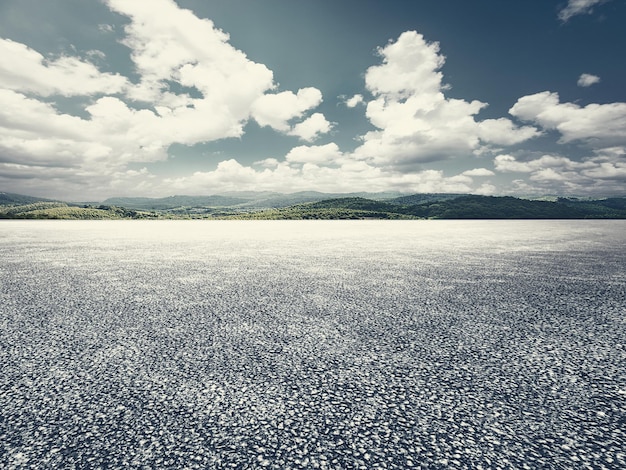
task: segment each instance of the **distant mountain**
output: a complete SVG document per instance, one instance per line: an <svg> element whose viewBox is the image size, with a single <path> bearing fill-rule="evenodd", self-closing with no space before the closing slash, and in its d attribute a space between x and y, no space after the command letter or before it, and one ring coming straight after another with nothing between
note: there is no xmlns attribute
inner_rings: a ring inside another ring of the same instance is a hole
<svg viewBox="0 0 626 470"><path fill-rule="evenodd" d="M250 200L263 200L284 197L290 197L297 198L299 197L317 199L321 200L326 199L344 197L361 197L373 199L388 199L402 196L407 194L399 192L363 192L341 193L329 193L314 191L300 191L292 193L283 193L267 191L231 191L219 193L219 195L240 198Z"/></svg>
<svg viewBox="0 0 626 470"><path fill-rule="evenodd" d="M446 194L419 194L408 196L399 196L395 193L366 193L336 194L312 192L302 192L287 194L264 192L230 193L226 195L198 196L174 196L163 198L109 198L101 204L73 204L11 193L0 192L0 218L68 219L167 218L238 219L353 219L357 218L394 219L579 219L587 218L626 219L626 198L589 199L563 198L536 200L522 199L508 196L504 197Z"/></svg>
<svg viewBox="0 0 626 470"><path fill-rule="evenodd" d="M116 206L139 210L167 210L180 208L215 207L226 207L237 206L246 203L247 199L217 195L207 196L188 196L178 195L162 198L124 197L116 197L107 199L101 203L104 205Z"/></svg>
<svg viewBox="0 0 626 470"><path fill-rule="evenodd" d="M219 195L224 196L239 198L249 200L257 199L270 198L275 196L279 196L283 193L274 192L272 191L228 191L219 193Z"/></svg>
<svg viewBox="0 0 626 470"><path fill-rule="evenodd" d="M401 205L394 202L372 200L361 198L341 198L325 200L313 203L295 205L284 208L234 215L235 218L258 219L305 219L318 218L322 219L369 218L388 219L392 218L435 219L547 219L626 218L626 198L618 198L590 201L559 200L555 202L502 197L464 195L452 199L434 200L408 205Z"/></svg>
<svg viewBox="0 0 626 470"><path fill-rule="evenodd" d="M162 198L118 197L106 199L101 204L119 206L139 210L170 210L184 208L230 208L251 210L287 207L293 205L324 200L333 198L352 197L364 197L374 199L388 199L400 197L401 193L392 192L376 193L351 193L347 194L337 193L326 193L311 191L305 191L293 193L259 192L248 191L242 192L234 191L217 195L203 196L187 196L181 195Z"/></svg>
<svg viewBox="0 0 626 470"><path fill-rule="evenodd" d="M39 202L50 202L53 200L49 199L36 197L12 193L0 192L0 205L10 205L29 204Z"/></svg>
<svg viewBox="0 0 626 470"><path fill-rule="evenodd" d="M321 201L331 199L358 197L368 198L378 200L398 197L399 193L326 193L311 191L304 191L295 193L281 194L275 193L268 197L262 197L252 198L241 206L250 209L260 209L281 208L299 204Z"/></svg>
<svg viewBox="0 0 626 470"><path fill-rule="evenodd" d="M423 194L415 194L407 196L402 196L391 199L390 198L388 202L395 204L402 205L411 205L422 204L434 201L441 201L446 200L455 199L462 196L467 196L467 194L441 193L425 193Z"/></svg>

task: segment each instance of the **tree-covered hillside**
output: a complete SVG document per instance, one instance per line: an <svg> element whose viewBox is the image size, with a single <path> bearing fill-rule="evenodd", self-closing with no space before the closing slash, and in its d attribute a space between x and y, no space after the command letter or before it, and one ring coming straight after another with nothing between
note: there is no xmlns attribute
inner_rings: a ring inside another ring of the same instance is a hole
<svg viewBox="0 0 626 470"><path fill-rule="evenodd" d="M452 200L438 201L412 206L408 210L410 214L423 218L450 219L572 219L595 218L626 218L626 208L620 208L619 202L626 199L602 200L580 202L576 200L560 199L554 202L535 200L529 200L510 197L476 196L462 196Z"/></svg>
<svg viewBox="0 0 626 470"><path fill-rule="evenodd" d="M581 209L557 202L518 199L513 197L464 196L449 200L437 201L411 206L406 210L411 214L421 218L450 219L561 219L584 218L592 214Z"/></svg>
<svg viewBox="0 0 626 470"><path fill-rule="evenodd" d="M15 205L8 205L0 206L0 219L59 219L82 220L115 219L128 219L151 218L151 214L142 213L124 208L108 206L90 207L70 205L60 202L36 202L31 204Z"/></svg>
<svg viewBox="0 0 626 470"><path fill-rule="evenodd" d="M235 214L227 217L229 218L255 220L254 219L368 219L412 219L418 217L402 212L402 207L389 203L356 197L339 198L281 208L244 213Z"/></svg>
<svg viewBox="0 0 626 470"><path fill-rule="evenodd" d="M614 198L591 200L560 198L554 201L521 199L513 197L437 194L421 194L394 198L374 199L362 197L338 197L321 200L315 199L324 193L303 193L289 195L263 194L266 199L254 199L254 195L242 197L228 196L175 196L160 199L144 198L116 198L107 200L119 205L81 205L47 200L12 194L0 193L0 218L27 219L143 219L147 218L202 219L582 219L587 218L626 219L626 198ZM283 206L288 201L310 199L314 201ZM276 206L265 206L271 200ZM253 197L246 201L245 197Z"/></svg>
<svg viewBox="0 0 626 470"><path fill-rule="evenodd" d="M362 218L397 219L402 218L427 219L573 219L596 218L626 218L626 199L621 198L583 202L578 200L560 199L555 202L520 199L511 197L471 196L461 196L453 199L433 200L417 204L407 205L361 198L338 198L307 204L302 204L280 209L235 215L234 218L261 219Z"/></svg>

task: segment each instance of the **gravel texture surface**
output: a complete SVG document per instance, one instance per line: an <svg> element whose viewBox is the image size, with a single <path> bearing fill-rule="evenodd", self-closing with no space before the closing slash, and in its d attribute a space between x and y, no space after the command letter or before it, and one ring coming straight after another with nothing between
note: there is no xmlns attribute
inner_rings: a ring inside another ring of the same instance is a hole
<svg viewBox="0 0 626 470"><path fill-rule="evenodd" d="M0 468L318 468L322 469L493 468L626 468L626 223L617 221L401 222L4 222L0 223Z"/></svg>

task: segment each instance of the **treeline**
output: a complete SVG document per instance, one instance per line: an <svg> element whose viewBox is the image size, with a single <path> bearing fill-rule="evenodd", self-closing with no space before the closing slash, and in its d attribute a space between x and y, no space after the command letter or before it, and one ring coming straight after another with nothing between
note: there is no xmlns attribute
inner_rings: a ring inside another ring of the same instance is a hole
<svg viewBox="0 0 626 470"><path fill-rule="evenodd" d="M597 218L626 218L626 207L624 203L625 199L613 199L589 201L584 201L565 199L554 201L529 200L510 197L476 196L463 196L455 199L443 201L436 201L408 207L407 211L413 215L423 218L448 219L574 219Z"/></svg>
<svg viewBox="0 0 626 470"><path fill-rule="evenodd" d="M431 195L408 196L383 200L377 200L360 197L348 197L334 198L262 210L232 206L198 206L199 198L193 198L194 207L179 206L160 210L141 210L106 204L96 206L88 204L80 205L48 200L33 201L27 196L11 195L0 201L0 218L9 219L228 219L258 220L263 219L587 219L626 219L626 198L613 198L594 200L586 200L570 198L560 198L555 201L531 200L518 198L469 195ZM183 196L176 196L171 205L182 203ZM212 196L214 202L221 204L227 203L225 199L220 200Z"/></svg>
<svg viewBox="0 0 626 470"><path fill-rule="evenodd" d="M9 219L61 219L84 220L96 220L154 218L159 216L157 214L143 213L121 207L109 206L75 206L60 202L34 202L36 203L8 206L0 206L0 218Z"/></svg>
<svg viewBox="0 0 626 470"><path fill-rule="evenodd" d="M239 214L229 218L250 219L309 219L313 218L326 219L366 218L387 219L572 219L601 218L622 219L626 218L626 199L622 198L588 201L569 199L560 199L553 201L528 200L509 197L478 196L466 195L451 199L437 200L426 199L421 204L404 205L393 202L377 201L361 198L343 198L333 199L281 209L269 210L246 214Z"/></svg>

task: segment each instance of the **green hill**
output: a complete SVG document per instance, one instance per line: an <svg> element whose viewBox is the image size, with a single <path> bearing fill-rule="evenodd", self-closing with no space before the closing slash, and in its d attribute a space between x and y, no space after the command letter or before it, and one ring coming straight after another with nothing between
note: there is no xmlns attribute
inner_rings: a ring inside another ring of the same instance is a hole
<svg viewBox="0 0 626 470"><path fill-rule="evenodd" d="M63 219L82 220L144 218L150 217L150 214L141 213L124 208L108 206L91 207L77 206L73 206L60 202L36 202L31 204L16 205L8 206L0 206L0 219Z"/></svg>
<svg viewBox="0 0 626 470"><path fill-rule="evenodd" d="M360 197L377 200L392 200L402 193L392 192L370 193L325 193L314 191L303 191L292 193L242 191L208 196L188 196L180 195L161 198L127 197L118 197L106 199L102 204L118 206L138 210L174 211L178 214L181 210L190 209L223 209L227 208L246 211L255 210L282 208L300 204L338 198L355 197Z"/></svg>
<svg viewBox="0 0 626 470"><path fill-rule="evenodd" d="M287 207L232 215L227 218L246 219L339 219L411 219L417 217L402 212L400 206L390 203L357 197L348 197L346 198L337 198L303 204L299 204Z"/></svg>
<svg viewBox="0 0 626 470"><path fill-rule="evenodd" d="M112 198L99 206L71 204L9 193L0 193L0 218L63 219L179 218L226 219L459 219L582 219L587 218L626 219L626 198L589 199L559 198L552 200L533 200L510 197L440 194L417 194L412 196L392 197L393 193L363 193L380 195L380 199L346 195L319 200L326 193L303 192L284 195L273 193L246 193L253 200L232 196L174 196L159 199L147 198ZM260 194L267 200L254 199Z"/></svg>
<svg viewBox="0 0 626 470"><path fill-rule="evenodd" d="M428 203L436 201L442 201L454 199L464 196L467 194L440 193L425 193L423 194L416 194L407 196L403 196L394 198L387 201L394 204L407 206Z"/></svg>
<svg viewBox="0 0 626 470"><path fill-rule="evenodd" d="M512 197L468 196L462 196L451 200L437 201L411 206L407 209L408 213L422 218L451 219L541 219L584 218L585 212L568 206L553 202L525 200Z"/></svg>
<svg viewBox="0 0 626 470"><path fill-rule="evenodd" d="M620 198L582 202L566 200L550 201L527 200L509 197L477 196L467 195L451 199L423 201L419 204L405 205L356 197L331 199L305 204L300 204L283 208L234 215L230 218L251 219L344 219L350 218L401 219L571 219L598 218L626 218L626 199Z"/></svg>

